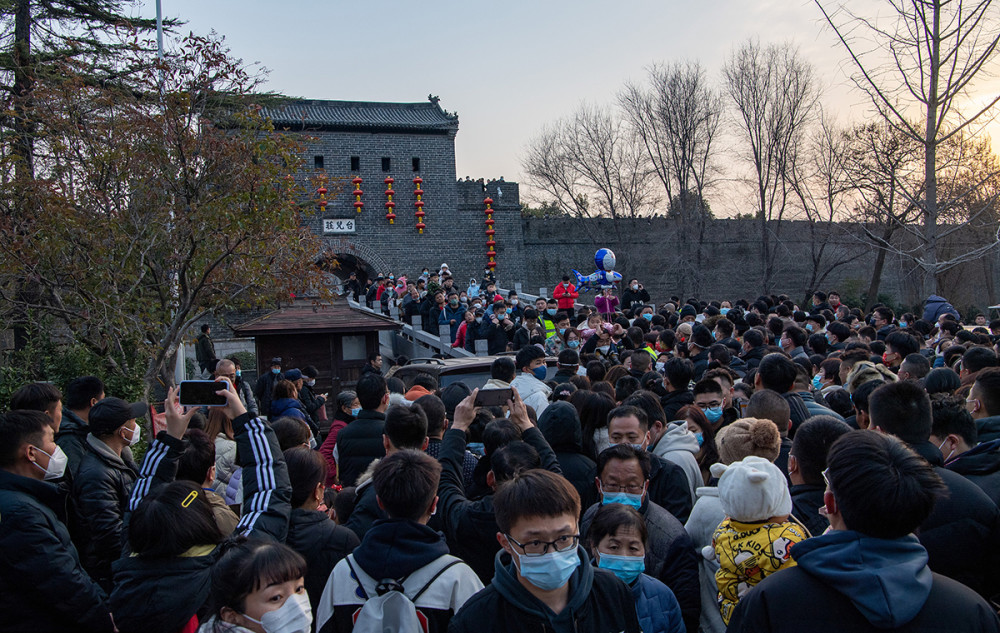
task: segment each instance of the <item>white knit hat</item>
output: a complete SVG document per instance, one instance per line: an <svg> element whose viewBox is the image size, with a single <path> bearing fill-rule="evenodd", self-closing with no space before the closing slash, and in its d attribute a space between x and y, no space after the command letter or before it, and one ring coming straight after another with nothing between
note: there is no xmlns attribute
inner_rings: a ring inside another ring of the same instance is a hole
<svg viewBox="0 0 1000 633"><path fill-rule="evenodd" d="M785 476L781 472L779 468L766 459L755 456L748 456L741 461L732 463L728 467L722 464L715 464L710 468L713 475L720 478L718 485L720 502L723 510L730 519L742 522L760 522L774 516L784 516L791 513L792 503Z"/></svg>

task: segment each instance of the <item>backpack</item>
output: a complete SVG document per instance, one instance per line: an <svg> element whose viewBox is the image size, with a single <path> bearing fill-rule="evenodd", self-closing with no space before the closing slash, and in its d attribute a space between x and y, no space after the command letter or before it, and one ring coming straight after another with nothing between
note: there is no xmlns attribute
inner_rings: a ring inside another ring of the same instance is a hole
<svg viewBox="0 0 1000 633"><path fill-rule="evenodd" d="M347 564L357 582L359 592L365 599L365 603L355 618L353 633L424 633L426 629L426 619L418 616L415 605L418 598L448 569L462 561L458 558L448 555L442 556L416 571L433 570L429 580L415 592L405 586L408 576L398 579L389 578L378 581L361 571L352 554L346 557ZM372 596L372 587L376 595ZM412 598L407 594L412 593Z"/></svg>

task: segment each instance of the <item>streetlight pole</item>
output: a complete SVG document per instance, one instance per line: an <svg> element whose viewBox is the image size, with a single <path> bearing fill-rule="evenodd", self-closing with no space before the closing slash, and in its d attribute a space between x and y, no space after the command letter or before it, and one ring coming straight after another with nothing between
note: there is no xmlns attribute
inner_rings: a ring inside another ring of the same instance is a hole
<svg viewBox="0 0 1000 633"><path fill-rule="evenodd" d="M186 378L186 364L184 344L182 341L178 346L175 357L174 380L177 385ZM164 59L163 32L163 26L161 0L156 0L157 56L162 66ZM161 100L163 99L164 83L163 67L159 68L159 89ZM171 277L171 288L173 296L177 297L177 281L175 277ZM170 219L172 224L173 218L173 214L171 209Z"/></svg>

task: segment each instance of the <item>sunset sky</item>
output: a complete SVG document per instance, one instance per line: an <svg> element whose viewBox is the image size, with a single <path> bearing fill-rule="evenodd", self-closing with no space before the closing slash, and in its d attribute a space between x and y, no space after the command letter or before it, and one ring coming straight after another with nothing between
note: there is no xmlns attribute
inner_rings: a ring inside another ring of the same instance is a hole
<svg viewBox="0 0 1000 633"><path fill-rule="evenodd" d="M641 80L651 62L698 59L716 81L720 80L722 64L735 45L755 36L765 43L793 42L815 67L824 89L823 108L841 123L862 119L868 110L867 100L850 84L847 57L812 0L625 0L615 3L580 0L477 2L450 0L344 2L340 0L294 0L282 3L253 0L163 0L163 15L187 21L182 30L204 34L214 30L225 37L235 55L250 63L257 62L270 70L268 88L284 94L306 98L413 102L425 100L429 92L440 97L443 108L460 114L460 130L456 143L458 177L522 179L520 160L527 142L547 123L572 112L583 101L598 104L611 103L624 82ZM725 215L741 205L734 187L721 187L712 208ZM983 96L998 89L996 76L979 86ZM144 0L142 16L155 16L155 1ZM723 159L734 151L730 143L719 148ZM735 179L739 170L733 165L727 176Z"/></svg>

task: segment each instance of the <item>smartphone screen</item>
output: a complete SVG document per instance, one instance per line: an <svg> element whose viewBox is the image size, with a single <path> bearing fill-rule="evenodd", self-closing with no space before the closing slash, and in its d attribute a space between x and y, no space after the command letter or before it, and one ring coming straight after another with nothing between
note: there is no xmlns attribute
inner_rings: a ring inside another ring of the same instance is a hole
<svg viewBox="0 0 1000 633"><path fill-rule="evenodd" d="M501 406L506 405L508 401L512 399L512 390L509 388L502 388L498 389L480 389L477 395L473 406Z"/></svg>
<svg viewBox="0 0 1000 633"><path fill-rule="evenodd" d="M201 406L214 407L225 406L227 403L226 398L215 393L226 388L225 383L220 381L193 381L182 381L180 384L180 391L179 396L180 404L184 406Z"/></svg>

